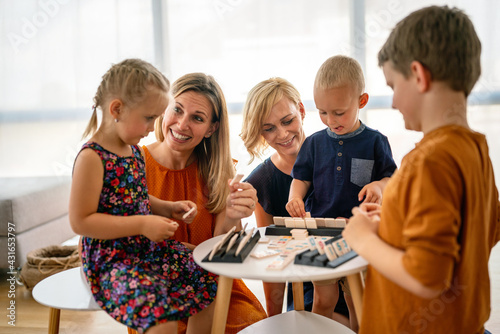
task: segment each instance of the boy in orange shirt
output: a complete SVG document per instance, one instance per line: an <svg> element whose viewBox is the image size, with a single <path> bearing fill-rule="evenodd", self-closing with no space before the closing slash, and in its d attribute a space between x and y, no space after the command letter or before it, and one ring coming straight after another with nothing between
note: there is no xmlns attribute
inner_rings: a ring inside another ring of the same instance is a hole
<svg viewBox="0 0 500 334"><path fill-rule="evenodd" d="M394 90L393 107L399 109L404 118L406 128L423 132L424 137L403 160L400 168L392 177L385 188L383 205L369 204L353 209L353 215L343 234L350 246L370 263L367 274L360 333L485 333L484 324L490 316L490 288L488 270L488 261L491 250L500 238L499 216L500 204L485 136L469 129L466 115L467 97L479 77L481 45L470 19L460 9L434 6L416 11L398 23L379 53L378 58L388 85Z"/></svg>

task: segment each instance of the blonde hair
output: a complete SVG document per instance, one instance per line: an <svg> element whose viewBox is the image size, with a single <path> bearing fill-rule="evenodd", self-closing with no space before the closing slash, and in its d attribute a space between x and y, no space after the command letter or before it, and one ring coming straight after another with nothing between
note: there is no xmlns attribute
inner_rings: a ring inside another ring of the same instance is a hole
<svg viewBox="0 0 500 334"><path fill-rule="evenodd" d="M283 78L275 77L261 82L252 88L249 93L243 111L243 126L240 135L248 152L251 157L249 164L257 157L260 158L264 150L269 146L262 135L262 125L269 116L274 105L280 101L284 96L298 107L301 102L300 94L296 88L289 82Z"/></svg>
<svg viewBox="0 0 500 334"><path fill-rule="evenodd" d="M82 137L92 136L97 130L98 124L96 108L100 108L103 112L106 104L114 98L119 98L126 106L133 106L142 101L150 90L153 88L159 89L163 92L168 93L170 86L168 79L158 70L154 66L147 62L139 59L127 59L117 64L114 64L103 76L94 98L93 112L90 120Z"/></svg>
<svg viewBox="0 0 500 334"><path fill-rule="evenodd" d="M229 141L229 120L226 102L221 88L212 76L201 73L192 73L183 76L175 81L172 86L172 93L175 98L188 91L192 91L200 94L207 98L212 105L213 113L212 123L219 122L218 127L209 138L205 138L195 147L194 152L197 158L200 176L205 181L208 191L207 195L208 199L206 206L210 213L217 213L223 210L226 205L226 199L229 194L229 189L227 185L227 180L233 177L235 172L233 163L231 157ZM155 133L157 140L161 142L165 139L162 128L163 116L160 116L155 123Z"/></svg>
<svg viewBox="0 0 500 334"><path fill-rule="evenodd" d="M433 80L446 82L454 91L463 91L466 97L470 94L481 73L480 57L481 53L481 43L477 35L472 22L466 14L457 8L432 6L415 11L398 23L379 52L378 57L379 67L389 60L396 71L402 74L407 78L410 74L410 65L412 61L418 61L429 71Z"/></svg>
<svg viewBox="0 0 500 334"><path fill-rule="evenodd" d="M364 76L360 64L353 58L341 55L337 55L327 59L321 66L318 71L315 79L314 86L315 89L327 89L336 88L347 84L355 86L360 96L363 92L364 94L365 86Z"/></svg>

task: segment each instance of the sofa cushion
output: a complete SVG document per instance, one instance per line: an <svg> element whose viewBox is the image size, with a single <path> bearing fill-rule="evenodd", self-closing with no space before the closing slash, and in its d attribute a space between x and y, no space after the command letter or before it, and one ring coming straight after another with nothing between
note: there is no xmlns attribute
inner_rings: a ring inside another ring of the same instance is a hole
<svg viewBox="0 0 500 334"><path fill-rule="evenodd" d="M16 235L67 214L68 210L71 181L69 177L53 176L45 177L28 177L0 178L0 223L0 236L7 236L8 230L8 225L14 226Z"/></svg>

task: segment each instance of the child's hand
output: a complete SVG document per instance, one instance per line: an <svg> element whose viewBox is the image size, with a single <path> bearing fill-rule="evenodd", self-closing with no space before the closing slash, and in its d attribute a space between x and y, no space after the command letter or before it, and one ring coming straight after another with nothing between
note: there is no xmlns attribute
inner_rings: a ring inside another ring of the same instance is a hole
<svg viewBox="0 0 500 334"><path fill-rule="evenodd" d="M186 200L184 201L180 201L172 202L171 208L171 212L172 218L176 219L177 220L183 221L188 224L191 223L197 214L197 207L195 203L191 201ZM194 210L190 212L189 213L190 210Z"/></svg>
<svg viewBox="0 0 500 334"><path fill-rule="evenodd" d="M369 244L368 239L374 236L377 236L379 223L380 219L378 215L373 212L371 213L365 211L358 207L354 207L352 211L353 215L344 229L342 235L352 249L362 255L360 249L365 244Z"/></svg>
<svg viewBox="0 0 500 334"><path fill-rule="evenodd" d="M303 200L299 198L294 198L290 200L289 201L285 207L291 217L300 217L302 218L306 216L305 208Z"/></svg>
<svg viewBox="0 0 500 334"><path fill-rule="evenodd" d="M256 190L254 188L250 183L244 182L235 182L233 185L229 184L230 193L226 201L226 218L237 220L248 217L254 212L256 204L258 201Z"/></svg>
<svg viewBox="0 0 500 334"><path fill-rule="evenodd" d="M156 242L160 242L165 240L173 236L179 225L175 222L168 219L164 217L155 215L145 215L144 218L144 223L142 226L142 234L152 241Z"/></svg>
<svg viewBox="0 0 500 334"><path fill-rule="evenodd" d="M381 204L382 202L382 193L383 191L382 186L379 181L374 181L364 186L361 190L358 195L358 200L361 201L364 199L363 203L372 203Z"/></svg>

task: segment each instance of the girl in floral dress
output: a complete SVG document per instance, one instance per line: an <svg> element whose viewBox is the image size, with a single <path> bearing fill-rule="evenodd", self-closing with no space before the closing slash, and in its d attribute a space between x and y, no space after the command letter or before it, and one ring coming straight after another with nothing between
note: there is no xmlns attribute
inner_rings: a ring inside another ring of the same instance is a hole
<svg viewBox="0 0 500 334"><path fill-rule="evenodd" d="M181 221L190 222L196 214L196 209L187 218L183 218L184 214L196 205L190 201L167 202L148 195L142 151L137 145L141 139L153 131L155 118L163 114L169 103L169 82L159 71L150 64L137 59L129 59L115 65L105 74L94 99L95 103L93 114L84 136L91 135L91 139L84 145L75 161L70 201L70 222L75 233L82 235L82 254L83 269L97 303L116 320L142 333L177 333L177 320L188 318L188 333L209 333L213 314L213 302L217 288L216 276L200 268L193 260L192 252L179 242L169 239L178 227L178 223L166 218L170 217ZM96 107L101 108L103 112L101 124L97 130Z"/></svg>

